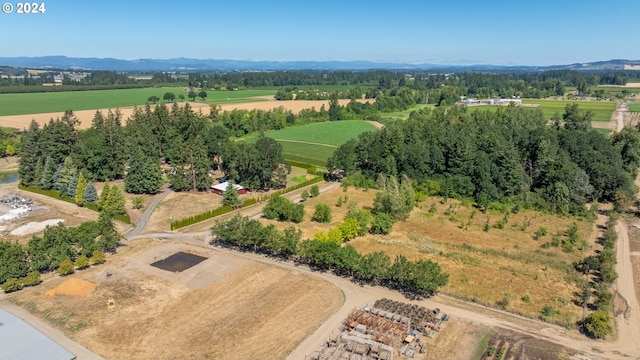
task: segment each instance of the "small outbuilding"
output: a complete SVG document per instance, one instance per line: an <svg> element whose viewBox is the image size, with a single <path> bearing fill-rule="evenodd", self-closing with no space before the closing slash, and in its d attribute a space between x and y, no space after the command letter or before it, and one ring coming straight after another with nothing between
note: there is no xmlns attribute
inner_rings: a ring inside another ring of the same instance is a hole
<svg viewBox="0 0 640 360"><path fill-rule="evenodd" d="M0 310L0 360L8 359L40 360L38 359L59 360L71 360L76 359L76 356L48 337L24 321L4 310Z"/></svg>
<svg viewBox="0 0 640 360"><path fill-rule="evenodd" d="M225 182L214 185L211 186L212 192L219 195L224 195L224 193L227 189L229 185L229 181ZM236 189L239 195L240 194L246 194L246 189L244 189L241 185L237 184L233 184L233 185Z"/></svg>

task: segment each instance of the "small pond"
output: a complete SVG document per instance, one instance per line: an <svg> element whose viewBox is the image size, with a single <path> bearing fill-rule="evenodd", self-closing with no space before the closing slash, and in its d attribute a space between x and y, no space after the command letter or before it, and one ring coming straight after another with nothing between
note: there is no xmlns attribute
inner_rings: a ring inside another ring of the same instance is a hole
<svg viewBox="0 0 640 360"><path fill-rule="evenodd" d="M164 259L155 262L150 265L160 269L161 269L173 272L181 272L190 268L194 266L207 259L207 258L183 252L178 252Z"/></svg>

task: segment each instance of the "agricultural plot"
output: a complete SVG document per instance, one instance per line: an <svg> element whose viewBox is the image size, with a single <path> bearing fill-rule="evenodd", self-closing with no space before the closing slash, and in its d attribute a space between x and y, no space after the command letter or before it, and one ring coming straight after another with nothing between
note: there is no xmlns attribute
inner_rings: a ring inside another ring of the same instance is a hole
<svg viewBox="0 0 640 360"><path fill-rule="evenodd" d="M0 116L60 112L70 109L75 110L85 110L139 106L146 104L149 97L154 95L162 100L165 92L173 92L177 98L181 94L185 96L185 101L188 94L183 88L142 88L136 89L100 90L15 94L0 94ZM276 91L266 90L242 90L238 91L208 91L206 101L212 103L229 103L248 102L259 96L273 95Z"/></svg>
<svg viewBox="0 0 640 360"><path fill-rule="evenodd" d="M632 112L640 112L640 104L630 104L629 107L629 111Z"/></svg>
<svg viewBox="0 0 640 360"><path fill-rule="evenodd" d="M314 123L266 132L265 135L278 141L282 144L285 158L322 166L326 166L326 161L333 153L338 146L347 142L348 140L357 138L360 133L376 130L376 127L368 122L359 120L345 120L341 121ZM251 135L244 138L247 141L253 142L257 139L256 135Z"/></svg>
<svg viewBox="0 0 640 360"><path fill-rule="evenodd" d="M524 100L522 104L538 104L540 109L542 110L546 119L552 118L556 112L562 116L563 113L567 104L576 103L579 105L579 109L584 110L590 110L594 113L593 117L593 121L610 121L612 112L615 111L616 106L615 102L578 101L544 100L532 99L530 100Z"/></svg>

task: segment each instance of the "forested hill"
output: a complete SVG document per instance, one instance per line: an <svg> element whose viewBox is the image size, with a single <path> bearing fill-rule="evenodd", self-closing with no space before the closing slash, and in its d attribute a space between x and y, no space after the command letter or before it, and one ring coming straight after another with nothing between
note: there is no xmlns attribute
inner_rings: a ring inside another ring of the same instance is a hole
<svg viewBox="0 0 640 360"><path fill-rule="evenodd" d="M555 126L548 126L540 110L512 106L492 111L469 111L464 107L425 109L412 113L408 121L389 124L381 131L366 133L338 148L328 163L329 170L343 169L352 178L348 181L370 184L381 174L398 176L406 175L422 186L422 191L447 197L472 198L483 207L494 201L509 201L529 207L563 213L582 213L585 202L595 199L623 203L633 198L634 190L633 180L640 164L640 134L636 128L626 128L609 138L591 128L591 113L580 110L577 104L566 106L565 113Z"/></svg>

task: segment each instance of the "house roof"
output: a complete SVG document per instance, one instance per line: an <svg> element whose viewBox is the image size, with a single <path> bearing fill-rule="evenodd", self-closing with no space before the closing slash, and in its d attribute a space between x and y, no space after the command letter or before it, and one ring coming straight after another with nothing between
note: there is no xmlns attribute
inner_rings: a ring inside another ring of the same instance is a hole
<svg viewBox="0 0 640 360"><path fill-rule="evenodd" d="M76 356L33 327L17 317L10 313L0 309L0 360L10 359L31 360L47 359L54 360L71 360L76 358Z"/></svg>
<svg viewBox="0 0 640 360"><path fill-rule="evenodd" d="M211 189L222 191L224 191L223 192L227 190L229 183L228 181L226 182L214 185L211 186ZM233 185L237 190L241 190L244 188L238 184L233 184Z"/></svg>

